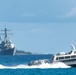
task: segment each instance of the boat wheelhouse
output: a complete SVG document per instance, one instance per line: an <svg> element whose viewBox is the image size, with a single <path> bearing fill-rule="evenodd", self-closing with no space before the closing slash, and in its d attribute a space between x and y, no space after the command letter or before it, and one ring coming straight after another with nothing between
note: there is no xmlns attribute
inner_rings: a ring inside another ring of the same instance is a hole
<svg viewBox="0 0 76 75"><path fill-rule="evenodd" d="M73 50L67 53L63 52L59 53L55 55L53 55L52 62L62 62L69 66L76 67L76 49L72 43L71 46Z"/></svg>

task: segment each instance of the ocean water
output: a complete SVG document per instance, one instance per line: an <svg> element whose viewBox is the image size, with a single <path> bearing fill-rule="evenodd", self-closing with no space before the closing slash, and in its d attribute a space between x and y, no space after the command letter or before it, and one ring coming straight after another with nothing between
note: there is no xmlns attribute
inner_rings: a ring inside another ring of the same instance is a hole
<svg viewBox="0 0 76 75"><path fill-rule="evenodd" d="M65 64L60 62L56 63L48 64L44 64L44 63L40 65L30 66L26 65L29 64L27 63L33 60L43 59L47 59L51 60L52 55L25 55L21 56L0 56L0 75L76 75L76 68L72 68L69 66L65 65Z"/></svg>

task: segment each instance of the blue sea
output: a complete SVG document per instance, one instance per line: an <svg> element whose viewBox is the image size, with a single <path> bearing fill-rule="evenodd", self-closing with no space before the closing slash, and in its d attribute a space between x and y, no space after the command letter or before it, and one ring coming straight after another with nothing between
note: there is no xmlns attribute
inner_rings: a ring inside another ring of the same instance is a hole
<svg viewBox="0 0 76 75"><path fill-rule="evenodd" d="M76 75L76 68L72 68L62 63L58 63L48 64L43 64L39 66L38 65L36 66L30 66L26 65L29 64L27 63L33 60L46 59L52 60L51 59L52 55L48 54L49 55L45 54L47 55L22 55L18 56L20 55L16 56L0 56L0 75Z"/></svg>

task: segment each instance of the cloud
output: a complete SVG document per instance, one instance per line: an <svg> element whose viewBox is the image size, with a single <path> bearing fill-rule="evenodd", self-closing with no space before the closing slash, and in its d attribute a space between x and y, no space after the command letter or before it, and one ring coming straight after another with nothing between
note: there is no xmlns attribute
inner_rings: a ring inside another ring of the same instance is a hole
<svg viewBox="0 0 76 75"><path fill-rule="evenodd" d="M23 13L22 16L27 17L32 17L36 15L33 13Z"/></svg>
<svg viewBox="0 0 76 75"><path fill-rule="evenodd" d="M76 17L76 7L73 8L68 12L64 15L59 17L64 18Z"/></svg>

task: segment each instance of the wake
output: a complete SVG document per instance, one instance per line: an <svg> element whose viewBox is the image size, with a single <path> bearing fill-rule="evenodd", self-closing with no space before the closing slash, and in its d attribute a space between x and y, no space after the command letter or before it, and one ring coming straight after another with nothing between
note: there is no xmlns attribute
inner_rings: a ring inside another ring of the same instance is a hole
<svg viewBox="0 0 76 75"><path fill-rule="evenodd" d="M54 63L49 63L51 64L47 63L43 63L39 65L31 65L33 66L23 65L23 64L11 67L10 65L10 67L6 66L0 65L0 69L35 69L36 68L43 69L56 68L70 68L72 67L68 66L61 62L58 62Z"/></svg>

